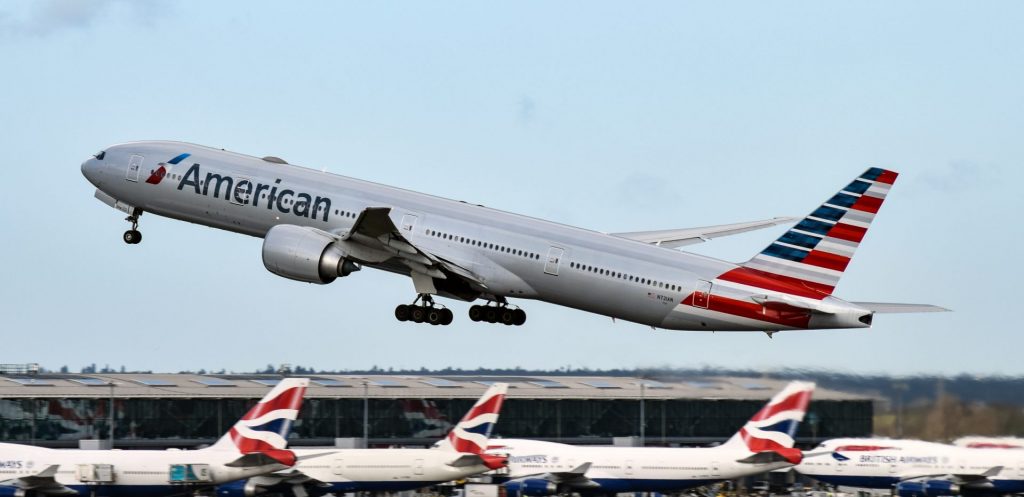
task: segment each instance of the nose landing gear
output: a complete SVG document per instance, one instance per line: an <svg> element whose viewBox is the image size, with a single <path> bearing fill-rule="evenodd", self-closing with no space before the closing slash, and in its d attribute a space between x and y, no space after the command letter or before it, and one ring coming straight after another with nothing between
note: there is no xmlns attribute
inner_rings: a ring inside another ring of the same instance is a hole
<svg viewBox="0 0 1024 497"><path fill-rule="evenodd" d="M436 307L432 297L428 294L424 294L417 297L413 304L409 305L404 304L397 306L394 313L397 320L402 322L409 321L417 323L428 323L432 325L448 325L452 323L454 317L453 313L450 309L443 307ZM421 301L423 304L416 304Z"/></svg>
<svg viewBox="0 0 1024 497"><path fill-rule="evenodd" d="M140 243L142 239L142 235L140 231L138 231L138 221L141 211L135 211L124 220L132 222L132 226L131 229L124 232L123 239L126 244L136 244Z"/></svg>

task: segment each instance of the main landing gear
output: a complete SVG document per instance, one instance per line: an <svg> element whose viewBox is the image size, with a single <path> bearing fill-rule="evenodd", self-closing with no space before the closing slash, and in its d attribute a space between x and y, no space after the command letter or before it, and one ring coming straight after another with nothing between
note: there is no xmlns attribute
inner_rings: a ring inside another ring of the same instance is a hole
<svg viewBox="0 0 1024 497"><path fill-rule="evenodd" d="M140 231L138 231L138 219L141 212L137 214L133 212L134 213L130 215L125 219L133 224L130 230L124 232L123 237L124 242L128 244L136 244L140 243L142 239L142 235Z"/></svg>
<svg viewBox="0 0 1024 497"><path fill-rule="evenodd" d="M519 308L511 309L506 302L501 302L494 305L489 304L484 306L475 305L470 307L469 314L470 319L477 322L500 323L506 325L512 325L519 326L525 323L527 317L525 311Z"/></svg>
<svg viewBox="0 0 1024 497"><path fill-rule="evenodd" d="M417 297L411 306L403 304L396 307L395 312L396 319L400 321L411 321L417 323L428 323L432 325L448 325L452 323L453 319L453 313L450 309L442 307L435 307L435 304L431 296L425 294ZM423 304L416 304L421 301Z"/></svg>

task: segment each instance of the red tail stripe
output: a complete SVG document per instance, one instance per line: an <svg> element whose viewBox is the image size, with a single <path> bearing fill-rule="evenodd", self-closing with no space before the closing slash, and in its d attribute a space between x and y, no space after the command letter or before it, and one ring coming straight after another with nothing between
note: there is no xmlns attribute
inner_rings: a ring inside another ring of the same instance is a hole
<svg viewBox="0 0 1024 497"><path fill-rule="evenodd" d="M744 428L740 430L740 436L747 446L752 452L773 451L778 451L787 449L789 448L770 439L753 437Z"/></svg>
<svg viewBox="0 0 1024 497"><path fill-rule="evenodd" d="M286 409L298 410L301 406L305 392L305 387L294 387L283 392L276 397L266 402L257 404L250 409L242 419L247 420L254 419L273 411L277 410Z"/></svg>
<svg viewBox="0 0 1024 497"><path fill-rule="evenodd" d="M753 302L742 301L715 295L708 301L708 310L719 312L741 317L799 328L807 328L811 314L805 310L790 306L778 307L764 307L760 304ZM694 294L692 293L682 301L683 305L693 305Z"/></svg>
<svg viewBox="0 0 1024 497"><path fill-rule="evenodd" d="M482 414L490 414L499 412L504 399L504 395L496 395L486 400L483 404L475 405L462 419L462 421L468 421Z"/></svg>
<svg viewBox="0 0 1024 497"><path fill-rule="evenodd" d="M457 437L453 432L449 434L449 440L454 450L461 453L480 454L485 450L472 441Z"/></svg>
<svg viewBox="0 0 1024 497"><path fill-rule="evenodd" d="M889 184L893 184L898 176L897 172L886 170L884 170L874 181Z"/></svg>
<svg viewBox="0 0 1024 497"><path fill-rule="evenodd" d="M845 270L850 261L850 258L843 256L822 251L813 250L804 258L803 263L834 270L841 272Z"/></svg>
<svg viewBox="0 0 1024 497"><path fill-rule="evenodd" d="M834 286L822 284L787 276L771 273L753 268L741 267L729 271L719 276L718 279L752 286L768 290L820 300L832 293ZM721 297L717 296L712 297L712 301Z"/></svg>
<svg viewBox="0 0 1024 497"><path fill-rule="evenodd" d="M850 207L853 209L866 212L877 213L884 199L867 195L863 195Z"/></svg>
<svg viewBox="0 0 1024 497"><path fill-rule="evenodd" d="M836 223L829 231L826 235L827 236L858 243L862 240L867 230L868 229L852 225L841 223Z"/></svg>
<svg viewBox="0 0 1024 497"><path fill-rule="evenodd" d="M232 428L229 433L239 451L243 454L259 453L264 454L277 461L288 466L293 466L296 461L295 454L288 450L276 448L264 441L245 437Z"/></svg>
<svg viewBox="0 0 1024 497"><path fill-rule="evenodd" d="M777 404L766 405L751 418L751 421L760 421L784 411L795 410L806 411L810 401L811 395L811 391L800 391L792 394Z"/></svg>

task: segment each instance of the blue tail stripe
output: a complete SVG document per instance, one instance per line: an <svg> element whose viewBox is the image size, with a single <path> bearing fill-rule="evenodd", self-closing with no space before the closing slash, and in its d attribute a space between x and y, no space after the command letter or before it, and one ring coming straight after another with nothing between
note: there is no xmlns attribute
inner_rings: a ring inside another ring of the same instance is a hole
<svg viewBox="0 0 1024 497"><path fill-rule="evenodd" d="M181 161L190 156L190 154L188 153L183 153L179 155L168 161L168 164L176 165L177 164Z"/></svg>
<svg viewBox="0 0 1024 497"><path fill-rule="evenodd" d="M791 436L797 428L798 422L794 420L784 420L772 425L768 426L759 428L760 430L765 431L770 431L779 432L787 434Z"/></svg>
<svg viewBox="0 0 1024 497"><path fill-rule="evenodd" d="M794 229L817 234L826 235L835 224L816 220L805 218L792 229Z"/></svg>
<svg viewBox="0 0 1024 497"><path fill-rule="evenodd" d="M808 252L806 251L777 244L778 243L773 243L761 253L765 255L772 256L797 262L801 262L807 256Z"/></svg>
<svg viewBox="0 0 1024 497"><path fill-rule="evenodd" d="M823 238L789 231L777 240L783 243L800 246L813 249Z"/></svg>
<svg viewBox="0 0 1024 497"><path fill-rule="evenodd" d="M855 204L859 197L841 192L839 192L825 203L829 204L849 208Z"/></svg>
<svg viewBox="0 0 1024 497"><path fill-rule="evenodd" d="M265 431L277 433L284 437L287 437L289 431L290 431L292 420L282 418L270 421L262 425L249 427L251 430L258 431Z"/></svg>
<svg viewBox="0 0 1024 497"><path fill-rule="evenodd" d="M859 194L863 194L871 186L870 183L858 180L855 180L842 190L844 191Z"/></svg>
<svg viewBox="0 0 1024 497"><path fill-rule="evenodd" d="M860 178L874 181L884 172L884 170L876 167L872 167L867 170Z"/></svg>
<svg viewBox="0 0 1024 497"><path fill-rule="evenodd" d="M837 221L845 215L846 211L841 209L833 208L825 206L821 206L812 213L809 216L833 221Z"/></svg>
<svg viewBox="0 0 1024 497"><path fill-rule="evenodd" d="M491 432L493 427L493 423L485 423L469 428L464 428L465 432L481 435L488 437Z"/></svg>

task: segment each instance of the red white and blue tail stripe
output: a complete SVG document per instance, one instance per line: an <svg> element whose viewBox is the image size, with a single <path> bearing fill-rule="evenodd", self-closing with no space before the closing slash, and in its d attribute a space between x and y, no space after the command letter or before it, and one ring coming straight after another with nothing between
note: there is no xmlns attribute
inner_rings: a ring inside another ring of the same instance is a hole
<svg viewBox="0 0 1024 497"><path fill-rule="evenodd" d="M721 279L741 278L740 282L819 299L831 294L897 177L898 173L880 168L870 168L823 204L733 274L722 275Z"/></svg>
<svg viewBox="0 0 1024 497"><path fill-rule="evenodd" d="M262 399L254 406L215 444L211 448L225 450L236 450L242 454L261 454L287 466L293 466L296 460L295 455L287 448L287 438L300 409L310 380L303 378L288 378L282 380Z"/></svg>
<svg viewBox="0 0 1024 497"><path fill-rule="evenodd" d="M776 395L741 428L724 446L739 447L742 443L751 453L775 452L787 459L795 459L794 464L799 462L800 455L798 450L794 449L795 443L794 437L799 424L804 418L815 387L814 383L800 382L791 382L786 388Z"/></svg>
<svg viewBox="0 0 1024 497"><path fill-rule="evenodd" d="M501 407L504 401L508 386L504 383L494 383L474 405L441 443L438 447L458 452L473 454L483 454L487 449L488 441L499 416Z"/></svg>

